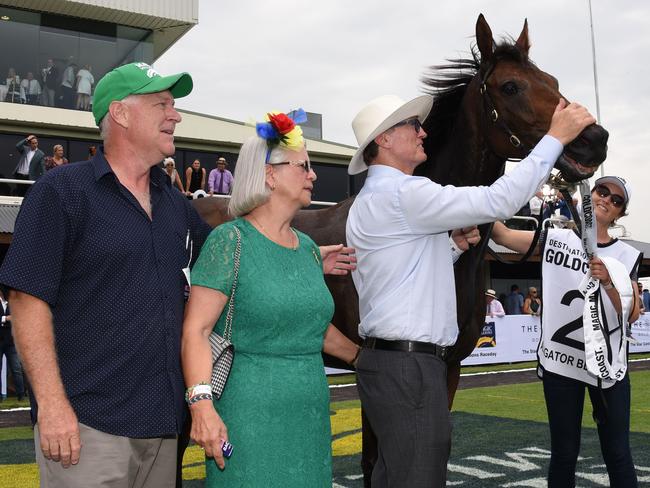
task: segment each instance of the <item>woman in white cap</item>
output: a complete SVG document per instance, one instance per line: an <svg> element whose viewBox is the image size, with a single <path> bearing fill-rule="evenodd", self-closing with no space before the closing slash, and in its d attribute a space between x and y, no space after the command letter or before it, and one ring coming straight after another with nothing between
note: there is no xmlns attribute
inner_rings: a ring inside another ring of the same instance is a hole
<svg viewBox="0 0 650 488"><path fill-rule="evenodd" d="M634 488L638 484L629 444L630 398L630 381L627 372L627 338L629 327L639 316L636 282L641 253L629 245L609 235L608 230L619 218L625 215L631 193L630 185L621 177L607 176L597 179L591 193L592 206L597 224L597 252L590 260L576 231L550 228L538 251L542 256L542 287L545 303L542 319L542 334L538 351L538 375L542 378L551 434L551 459L548 476L549 488L575 486L575 470L580 447L581 427L585 390L589 393L598 430L601 448L612 487ZM500 221L494 225L492 237L496 243L522 253L526 251L532 242L533 232L509 230ZM585 276L589 271L593 280L587 280Z"/></svg>

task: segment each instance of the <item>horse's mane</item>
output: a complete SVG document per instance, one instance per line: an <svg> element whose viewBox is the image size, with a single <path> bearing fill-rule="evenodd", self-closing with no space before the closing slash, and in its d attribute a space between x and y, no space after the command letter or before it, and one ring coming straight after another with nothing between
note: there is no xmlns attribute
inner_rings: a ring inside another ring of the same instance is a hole
<svg viewBox="0 0 650 488"><path fill-rule="evenodd" d="M449 64L430 66L421 81L424 85L423 92L434 97L433 106L425 124L428 135L426 142L429 160L433 160L440 149L448 140L450 134L454 129L454 123L462 100L469 84L479 71L481 62L480 54L476 47L471 45L471 58L448 59ZM500 44L496 45L493 55L494 64L503 59L508 59L524 65L531 63L526 53L520 50L512 39L504 39Z"/></svg>

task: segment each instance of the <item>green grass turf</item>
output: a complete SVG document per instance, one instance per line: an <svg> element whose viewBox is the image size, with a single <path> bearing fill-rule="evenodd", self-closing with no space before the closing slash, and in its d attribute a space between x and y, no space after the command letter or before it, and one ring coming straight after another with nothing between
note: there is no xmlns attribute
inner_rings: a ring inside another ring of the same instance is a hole
<svg viewBox="0 0 650 488"><path fill-rule="evenodd" d="M352 384L356 384L356 374L350 373L351 374L332 375L328 376L327 379L329 385Z"/></svg>
<svg viewBox="0 0 650 488"><path fill-rule="evenodd" d="M15 397L9 397L0 402L0 410L16 408L25 407L29 407L29 400L26 398L20 401Z"/></svg>
<svg viewBox="0 0 650 488"><path fill-rule="evenodd" d="M8 427L0 428L0 442L8 440L27 439L33 439L33 432L32 427L28 426L22 427Z"/></svg>
<svg viewBox="0 0 650 488"><path fill-rule="evenodd" d="M547 422L547 417L541 382L492 387L488 387L460 390L456 393L453 409L455 411L498 417L541 422ZM650 433L650 371L637 371L630 373L632 389L631 412L631 431ZM585 412L583 416L583 425L587 427L595 427L591 414L590 402L586 400L585 405Z"/></svg>
<svg viewBox="0 0 650 488"><path fill-rule="evenodd" d="M532 472L521 472L511 467L494 467L476 459L486 454L502 461L511 462L511 453L525 453L527 448L548 449L548 429L541 382L460 390L456 394L453 414L454 432L450 464L463 468L474 465L495 471L505 471L503 477L491 479L474 479L456 470L450 470L450 482L462 483L462 488L498 488L506 481L521 483L511 486L544 486L531 479L544 479L547 460L532 458L539 466ZM360 488L362 484L359 465L361 445L359 407L359 400L331 402L334 458L334 482L347 488ZM0 428L0 488L25 488L36 487L38 477L35 463L31 427L26 427ZM647 448L650 442L650 371L637 371L630 374L632 384L631 441L636 463L641 466L639 473L647 476L650 483L650 452ZM587 459L581 468L604 479L602 469L596 466L602 464L594 424L591 419L590 404L587 400L584 417L583 446L581 453ZM185 453L184 486L188 488L198 488L203 486L202 452L194 445ZM336 383L354 383L354 375L336 376ZM592 484L582 479L580 487L607 486L601 483ZM506 369L511 369L513 365L507 365Z"/></svg>

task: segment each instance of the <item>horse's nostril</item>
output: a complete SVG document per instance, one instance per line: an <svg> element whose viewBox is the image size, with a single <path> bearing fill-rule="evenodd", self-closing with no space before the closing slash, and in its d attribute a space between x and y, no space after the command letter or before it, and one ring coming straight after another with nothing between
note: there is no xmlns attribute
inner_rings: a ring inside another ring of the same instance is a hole
<svg viewBox="0 0 650 488"><path fill-rule="evenodd" d="M592 145L606 145L608 140L609 134L607 130L598 125L594 124L585 128L579 136L574 142L578 142L579 144Z"/></svg>

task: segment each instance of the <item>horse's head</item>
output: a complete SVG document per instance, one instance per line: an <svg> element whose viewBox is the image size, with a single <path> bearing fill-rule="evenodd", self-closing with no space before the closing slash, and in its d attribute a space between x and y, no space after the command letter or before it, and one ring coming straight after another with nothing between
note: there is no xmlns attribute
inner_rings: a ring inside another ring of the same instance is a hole
<svg viewBox="0 0 650 488"><path fill-rule="evenodd" d="M514 44L506 42L498 45L494 42L491 29L481 13L476 23L476 39L481 58L477 74L470 85L474 85L478 97L482 99L483 111L483 127L487 135L487 144L494 153L505 158L522 158L541 138L548 131L553 113L561 95L556 78L541 70L528 58L529 44L527 21L525 21L521 34ZM573 182L591 177L606 157L608 132L599 125L593 124L585 129L573 142L566 146L556 165L566 181Z"/></svg>

